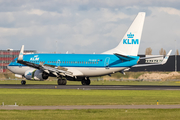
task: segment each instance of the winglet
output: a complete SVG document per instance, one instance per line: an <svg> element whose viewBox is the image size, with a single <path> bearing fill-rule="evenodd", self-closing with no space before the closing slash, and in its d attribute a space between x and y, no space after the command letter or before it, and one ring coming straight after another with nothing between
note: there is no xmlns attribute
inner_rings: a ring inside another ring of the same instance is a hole
<svg viewBox="0 0 180 120"><path fill-rule="evenodd" d="M22 45L18 58L18 61L22 61L23 59L24 47L24 45Z"/></svg>
<svg viewBox="0 0 180 120"><path fill-rule="evenodd" d="M172 51L173 50L170 50L161 63L161 64L165 64L167 61Z"/></svg>

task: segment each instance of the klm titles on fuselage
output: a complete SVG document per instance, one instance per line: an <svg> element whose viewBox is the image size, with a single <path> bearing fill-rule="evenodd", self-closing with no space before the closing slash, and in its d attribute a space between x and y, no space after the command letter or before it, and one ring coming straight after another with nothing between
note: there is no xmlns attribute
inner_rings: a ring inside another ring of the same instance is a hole
<svg viewBox="0 0 180 120"><path fill-rule="evenodd" d="M133 39L134 35L135 34L130 34L132 33L128 34L127 35L128 39L123 39L123 44L139 44L139 39ZM129 39L130 38L132 39Z"/></svg>
<svg viewBox="0 0 180 120"><path fill-rule="evenodd" d="M31 61L38 61L39 59L38 55L33 56L35 57L30 58Z"/></svg>

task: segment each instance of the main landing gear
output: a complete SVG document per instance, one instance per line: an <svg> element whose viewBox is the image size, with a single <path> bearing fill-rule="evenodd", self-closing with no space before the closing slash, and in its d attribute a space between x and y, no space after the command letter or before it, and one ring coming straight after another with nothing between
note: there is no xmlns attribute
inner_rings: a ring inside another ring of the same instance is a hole
<svg viewBox="0 0 180 120"><path fill-rule="evenodd" d="M68 80L64 79L60 78L60 80L59 78L57 82L58 84L59 85L66 85L67 81Z"/></svg>
<svg viewBox="0 0 180 120"><path fill-rule="evenodd" d="M25 79L24 81L23 79L21 82L21 85L25 85L26 83Z"/></svg>
<svg viewBox="0 0 180 120"><path fill-rule="evenodd" d="M90 81L89 76L87 79L83 78L81 82L83 86L84 85L90 85L91 82Z"/></svg>

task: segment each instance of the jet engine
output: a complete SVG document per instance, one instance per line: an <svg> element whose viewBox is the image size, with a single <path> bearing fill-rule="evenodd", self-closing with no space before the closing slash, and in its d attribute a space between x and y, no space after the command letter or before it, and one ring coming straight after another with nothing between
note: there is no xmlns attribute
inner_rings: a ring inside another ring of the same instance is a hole
<svg viewBox="0 0 180 120"><path fill-rule="evenodd" d="M41 70L34 69L30 69L26 71L24 75L27 80L37 80L42 81L48 79L48 75L49 77L48 73L46 73Z"/></svg>

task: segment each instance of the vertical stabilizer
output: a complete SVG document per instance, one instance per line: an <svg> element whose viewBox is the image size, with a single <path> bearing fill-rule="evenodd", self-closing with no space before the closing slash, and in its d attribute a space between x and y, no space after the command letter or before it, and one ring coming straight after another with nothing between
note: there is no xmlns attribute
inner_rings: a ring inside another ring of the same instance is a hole
<svg viewBox="0 0 180 120"><path fill-rule="evenodd" d="M110 50L102 53L103 54L112 54L116 53L124 55L137 56L138 52L141 39L141 36L143 28L145 17L145 12L139 12L137 16L126 33L121 41L118 46L113 49Z"/></svg>

